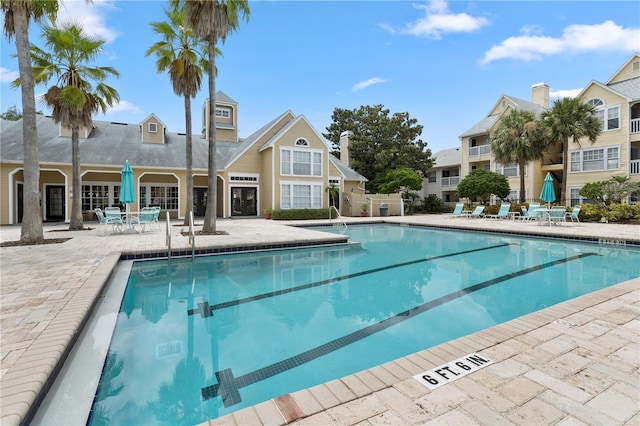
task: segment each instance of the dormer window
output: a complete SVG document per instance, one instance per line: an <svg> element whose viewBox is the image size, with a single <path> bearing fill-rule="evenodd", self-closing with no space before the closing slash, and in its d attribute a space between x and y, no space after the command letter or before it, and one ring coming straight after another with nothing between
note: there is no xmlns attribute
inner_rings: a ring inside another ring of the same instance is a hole
<svg viewBox="0 0 640 426"><path fill-rule="evenodd" d="M308 141L307 140L303 138L296 139L295 146L302 147L308 147L309 145Z"/></svg>
<svg viewBox="0 0 640 426"><path fill-rule="evenodd" d="M230 118L230 110L231 109L227 108L216 107L215 112L215 116L219 118Z"/></svg>
<svg viewBox="0 0 640 426"><path fill-rule="evenodd" d="M157 133L157 123L149 123L148 126L148 131L151 133Z"/></svg>

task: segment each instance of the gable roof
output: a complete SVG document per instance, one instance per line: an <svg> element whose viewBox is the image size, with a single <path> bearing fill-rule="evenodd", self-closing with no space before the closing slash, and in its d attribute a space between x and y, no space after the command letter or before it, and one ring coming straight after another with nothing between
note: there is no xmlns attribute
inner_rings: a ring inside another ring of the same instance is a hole
<svg viewBox="0 0 640 426"><path fill-rule="evenodd" d="M636 52L630 58L630 59L625 62L612 76L607 82L608 83L605 84L610 85L611 83L629 64L635 60L640 60L640 54Z"/></svg>
<svg viewBox="0 0 640 426"><path fill-rule="evenodd" d="M504 98L509 104L509 106L515 109L520 110L528 111L534 114L535 117L539 117L541 113L547 109L535 103L511 96L505 95L503 94L490 110L490 111L494 111ZM509 108L506 108L498 113L486 117L459 136L459 138L489 133L491 129L499 119Z"/></svg>

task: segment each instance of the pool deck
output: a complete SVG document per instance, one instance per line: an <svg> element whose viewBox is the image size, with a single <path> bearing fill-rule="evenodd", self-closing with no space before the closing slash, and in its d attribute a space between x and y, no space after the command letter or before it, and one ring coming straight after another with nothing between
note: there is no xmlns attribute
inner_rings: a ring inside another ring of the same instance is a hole
<svg viewBox="0 0 640 426"><path fill-rule="evenodd" d="M226 424L277 425L291 423L321 425L430 424L530 424L589 425L640 424L640 278L636 278L479 332L322 385L283 396L205 423L211 425ZM0 423L4 426L21 424L30 418L43 397L98 300L121 254L139 254L166 250L165 230L136 234L102 234L102 229L68 232L65 224L45 225L45 238L72 238L66 243L0 248ZM592 223L548 227L529 222L506 220L451 218L441 214L383 218L388 222L420 224L490 231L600 239L612 244L619 240L640 241L640 226ZM196 236L196 248L211 248L301 243L338 238L321 232L287 226L295 223L256 219L218 220L218 229L229 235ZM495 363L432 391L418 383L413 376L472 353L477 353ZM171 226L173 249L190 250L191 246L181 226ZM20 226L2 226L0 230L0 241L14 241L20 238ZM364 218L346 218L347 222L362 222ZM96 227L97 223L88 221L85 226Z"/></svg>

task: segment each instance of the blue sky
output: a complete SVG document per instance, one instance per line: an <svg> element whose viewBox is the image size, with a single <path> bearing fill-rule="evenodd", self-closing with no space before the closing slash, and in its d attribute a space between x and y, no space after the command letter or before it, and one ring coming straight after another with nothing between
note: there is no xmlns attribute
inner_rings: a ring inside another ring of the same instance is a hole
<svg viewBox="0 0 640 426"><path fill-rule="evenodd" d="M458 136L486 115L503 93L530 101L531 85L545 81L551 88L551 98L576 94L593 79L605 83L640 47L640 2L634 1L284 1L250 1L251 18L220 47L225 57L218 59L217 87L239 103L239 136L245 137L287 110L306 117L321 135L330 123L334 108L354 109L362 105L384 104L392 112L407 112L424 127L421 137L433 152L459 145ZM94 0L90 6L79 0L66 0L57 20L83 21L86 30L107 40L103 54L95 64L114 66L122 75L109 83L119 91L122 102L105 116L94 117L98 120L138 123L154 112L172 132L184 132L183 100L174 95L167 75L156 73L154 59L143 57L147 48L158 40L148 23L163 20L166 1L122 1ZM20 93L8 84L18 73L15 47L3 37L0 46L0 109L2 113L15 104L21 109ZM192 105L195 134L201 127L201 107L208 91L205 83ZM39 26L32 25L31 42L41 47ZM44 93L46 86L36 86L36 94Z"/></svg>

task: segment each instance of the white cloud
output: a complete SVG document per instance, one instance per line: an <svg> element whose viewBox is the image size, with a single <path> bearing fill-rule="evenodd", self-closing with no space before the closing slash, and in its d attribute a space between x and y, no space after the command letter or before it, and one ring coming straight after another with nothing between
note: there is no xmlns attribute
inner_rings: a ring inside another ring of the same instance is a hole
<svg viewBox="0 0 640 426"><path fill-rule="evenodd" d="M551 100L566 98L575 98L583 89L581 88L577 88L579 89L569 89L553 91L550 91L549 95Z"/></svg>
<svg viewBox="0 0 640 426"><path fill-rule="evenodd" d="M540 35L532 35L531 26L522 28L523 35L511 37L488 50L481 62L486 63L501 59L512 59L528 61L541 60L543 56L574 52L580 53L585 52L616 51L634 52L640 50L640 28L624 28L611 21L606 21L601 24L587 25L574 24L565 28L561 37L557 38Z"/></svg>
<svg viewBox="0 0 640 426"><path fill-rule="evenodd" d="M6 68L2 67L0 67L0 83L8 83L12 82L19 77L19 72L17 71L10 70Z"/></svg>
<svg viewBox="0 0 640 426"><path fill-rule="evenodd" d="M128 101L121 100L120 102L112 107L108 108L106 115L114 114L122 112L139 113L143 111L140 108Z"/></svg>
<svg viewBox="0 0 640 426"><path fill-rule="evenodd" d="M450 13L447 2L443 0L431 0L425 5L414 5L415 8L425 10L425 16L417 20L406 25L405 28L398 29L385 25L383 27L392 33L406 34L436 39L440 39L444 33L470 32L475 31L489 24L488 18L480 17L475 17L465 13Z"/></svg>
<svg viewBox="0 0 640 426"><path fill-rule="evenodd" d="M95 0L91 3L88 3L84 0L63 0L57 16L57 23L76 22L82 23L83 28L87 34L97 36L109 43L113 41L120 35L113 29L108 27L105 21L105 12L118 10L115 6L113 0Z"/></svg>
<svg viewBox="0 0 640 426"><path fill-rule="evenodd" d="M375 77L355 84L352 88L352 92L356 92L363 89L373 85L383 83L388 81L379 77Z"/></svg>

